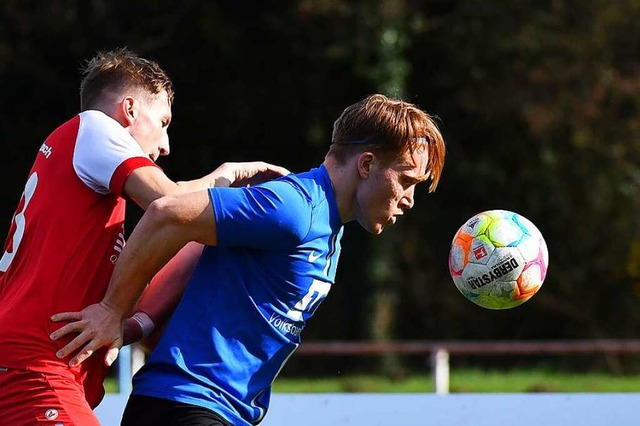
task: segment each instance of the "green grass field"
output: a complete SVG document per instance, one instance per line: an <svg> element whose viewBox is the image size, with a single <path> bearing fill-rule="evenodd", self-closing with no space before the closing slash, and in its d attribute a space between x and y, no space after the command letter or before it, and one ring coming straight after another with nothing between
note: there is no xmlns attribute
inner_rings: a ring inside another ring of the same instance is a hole
<svg viewBox="0 0 640 426"><path fill-rule="evenodd" d="M614 376L604 373L562 373L544 370L523 370L505 371L470 369L453 369L450 375L450 389L451 393L552 392L570 393L579 392L640 392L640 376ZM346 393L350 392L391 393L416 393L433 391L433 384L431 375L423 374L394 380L385 377L365 375L324 378L278 378L272 390L279 393ZM117 387L113 380L107 380L107 391L114 392Z"/></svg>
<svg viewBox="0 0 640 426"><path fill-rule="evenodd" d="M542 370L502 371L490 371L460 369L450 372L450 392L455 393L514 392L640 392L640 376L611 376L605 373L593 373L577 374L561 373ZM355 376L339 378L315 379L278 379L274 385L274 392L288 393L301 392L379 392L396 393L433 392L433 383L431 375L419 375L397 380L374 376Z"/></svg>
<svg viewBox="0 0 640 426"><path fill-rule="evenodd" d="M451 393L484 392L640 392L640 376L614 376L604 373L589 373L581 374L552 372L543 370L501 371L489 371L460 369L451 371L450 382ZM294 379L284 378L276 380L273 388L275 392L388 392L392 393L415 392L433 392L433 381L431 375L417 375L396 380L375 376L357 376L311 379Z"/></svg>

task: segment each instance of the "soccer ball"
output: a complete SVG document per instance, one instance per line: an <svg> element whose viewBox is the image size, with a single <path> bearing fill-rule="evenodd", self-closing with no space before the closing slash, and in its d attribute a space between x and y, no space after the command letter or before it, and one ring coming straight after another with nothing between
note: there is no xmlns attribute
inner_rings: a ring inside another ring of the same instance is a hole
<svg viewBox="0 0 640 426"><path fill-rule="evenodd" d="M519 214L504 210L492 210L477 214L464 223L454 236L449 256L449 270L456 287L468 299L480 306L491 309L506 309L516 307L529 299L540 289L546 276L548 264L548 250L543 236L533 223Z"/></svg>

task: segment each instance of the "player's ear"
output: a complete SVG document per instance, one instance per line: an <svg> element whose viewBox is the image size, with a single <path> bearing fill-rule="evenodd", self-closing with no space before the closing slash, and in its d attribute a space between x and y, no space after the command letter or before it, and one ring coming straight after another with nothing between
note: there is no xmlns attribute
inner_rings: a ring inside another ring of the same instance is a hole
<svg viewBox="0 0 640 426"><path fill-rule="evenodd" d="M372 167L376 159L375 155L371 152L367 151L359 154L357 160L358 173L362 179L367 179L371 172Z"/></svg>
<svg viewBox="0 0 640 426"><path fill-rule="evenodd" d="M122 115L125 119L129 125L133 123L137 115L137 103L135 99L127 95L121 102L120 106Z"/></svg>

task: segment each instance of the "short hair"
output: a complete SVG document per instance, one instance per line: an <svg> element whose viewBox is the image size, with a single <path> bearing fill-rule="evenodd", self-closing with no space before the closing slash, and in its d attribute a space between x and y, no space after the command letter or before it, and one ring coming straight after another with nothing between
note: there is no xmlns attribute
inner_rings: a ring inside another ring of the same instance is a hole
<svg viewBox="0 0 640 426"><path fill-rule="evenodd" d="M445 145L444 140L432 116L421 110L416 105L400 100L392 99L380 94L374 94L346 108L340 116L334 123L331 144L328 155L334 155L337 160L342 162L353 153L367 150L377 153L387 153L393 155L395 159L408 151L412 153L426 142L428 154L427 172L430 176L429 192L433 192L436 188L439 181L444 164L445 152Z"/></svg>
<svg viewBox="0 0 640 426"><path fill-rule="evenodd" d="M99 51L92 59L88 60L82 69L83 79L80 86L81 111L97 107L105 91L121 91L131 89L137 89L152 95L158 94L163 90L167 92L169 103L173 102L174 93L171 81L167 75L156 62L142 58L125 47L110 51Z"/></svg>

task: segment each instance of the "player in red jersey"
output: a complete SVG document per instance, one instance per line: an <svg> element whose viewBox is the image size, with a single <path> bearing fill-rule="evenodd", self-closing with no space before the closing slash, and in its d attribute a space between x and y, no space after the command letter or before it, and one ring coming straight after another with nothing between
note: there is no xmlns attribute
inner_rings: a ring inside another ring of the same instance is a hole
<svg viewBox="0 0 640 426"><path fill-rule="evenodd" d="M53 313L75 311L102 300L113 269L124 244L125 195L144 209L160 196L195 191L215 185L243 184L284 174L287 170L264 163L226 163L202 178L185 182L172 182L155 163L158 157L169 154L168 126L171 120L171 107L174 94L170 79L157 63L144 59L124 48L109 52L100 52L87 63L80 90L81 112L52 132L40 147L12 221L6 242L0 256L0 423L15 426L42 423L85 426L99 424L92 410L104 396L102 382L107 370L103 356L95 356L88 362L69 368L68 359L59 359L55 353L69 341L51 341L50 334L62 325L51 321Z"/></svg>

